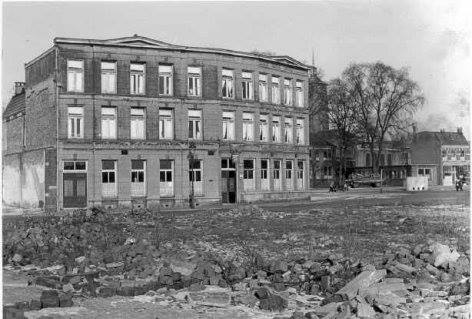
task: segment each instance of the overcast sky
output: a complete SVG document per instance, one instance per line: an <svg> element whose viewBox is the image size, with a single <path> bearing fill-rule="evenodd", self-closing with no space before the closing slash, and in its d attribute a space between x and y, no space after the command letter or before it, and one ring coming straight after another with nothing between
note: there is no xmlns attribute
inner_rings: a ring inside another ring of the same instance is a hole
<svg viewBox="0 0 472 319"><path fill-rule="evenodd" d="M34 58L51 46L54 37L74 37L104 39L136 34L177 44L201 46L211 46L246 51L255 49L289 55L302 61L311 62L314 49L315 63L324 73L324 81L340 75L350 62L372 62L380 60L397 68L405 66L410 68L411 77L420 84L427 99L426 105L416 118L427 125L419 127L436 130L442 127L453 130L459 125L469 130L469 109L460 106L459 95L470 97L470 20L472 16L472 10L466 1L396 1L355 1L277 2L38 2L3 2L3 15L2 103L4 107L12 95L13 81L24 81L24 63Z"/></svg>

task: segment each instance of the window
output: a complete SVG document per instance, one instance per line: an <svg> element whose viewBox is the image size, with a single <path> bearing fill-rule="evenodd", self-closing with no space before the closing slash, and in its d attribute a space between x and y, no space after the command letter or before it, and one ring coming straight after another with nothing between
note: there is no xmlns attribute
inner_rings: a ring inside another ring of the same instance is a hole
<svg viewBox="0 0 472 319"><path fill-rule="evenodd" d="M68 107L68 137L71 138L83 138L83 107Z"/></svg>
<svg viewBox="0 0 472 319"><path fill-rule="evenodd" d="M250 159L252 160L244 160L243 163L243 184L244 190L253 190L255 189L254 168L254 160Z"/></svg>
<svg viewBox="0 0 472 319"><path fill-rule="evenodd" d="M275 142L280 142L280 117L276 116L275 116L273 117L272 118L272 141Z"/></svg>
<svg viewBox="0 0 472 319"><path fill-rule="evenodd" d="M418 169L418 175L424 175L424 169Z"/></svg>
<svg viewBox="0 0 472 319"><path fill-rule="evenodd" d="M285 174L285 185L287 190L289 190L293 189L293 179L292 181L293 175L293 162L292 160L288 160L286 161Z"/></svg>
<svg viewBox="0 0 472 319"><path fill-rule="evenodd" d="M83 92L84 84L84 62L80 60L67 60L67 92Z"/></svg>
<svg viewBox="0 0 472 319"><path fill-rule="evenodd" d="M245 100L253 100L253 82L252 73L248 72L242 72L242 83L241 81L242 87L242 99Z"/></svg>
<svg viewBox="0 0 472 319"><path fill-rule="evenodd" d="M101 92L105 94L115 94L116 92L116 63L114 62L101 62Z"/></svg>
<svg viewBox="0 0 472 319"><path fill-rule="evenodd" d="M223 123L222 121L223 127L223 140L234 140L234 134L235 130L234 123L234 112L223 112Z"/></svg>
<svg viewBox="0 0 472 319"><path fill-rule="evenodd" d="M203 191L202 172L202 161L200 160L193 160L193 165L191 161L190 163L189 161L189 182L194 184L193 185L194 191L194 195L200 196L203 195Z"/></svg>
<svg viewBox="0 0 472 319"><path fill-rule="evenodd" d="M280 190L281 188L280 175L281 165L281 161L279 160L274 160L273 165L274 163L273 172L273 184L274 190Z"/></svg>
<svg viewBox="0 0 472 319"><path fill-rule="evenodd" d="M259 101L263 102L267 102L268 100L268 92L267 75L263 74L259 74Z"/></svg>
<svg viewBox="0 0 472 319"><path fill-rule="evenodd" d="M366 156L366 160L365 158L366 163L366 167L371 167L372 163L371 165L371 158L370 153L367 153Z"/></svg>
<svg viewBox="0 0 472 319"><path fill-rule="evenodd" d="M188 113L188 134L189 132L188 138L191 139L201 140L202 138L202 128L201 130L202 115L201 117L202 111L200 110L189 110Z"/></svg>
<svg viewBox="0 0 472 319"><path fill-rule="evenodd" d="M201 77L202 69L199 67L189 67L187 68L188 78L188 96L192 96L197 97L201 96Z"/></svg>
<svg viewBox="0 0 472 319"><path fill-rule="evenodd" d="M269 141L268 140L268 116L266 115L260 115L259 122L259 137L260 141L265 142Z"/></svg>
<svg viewBox="0 0 472 319"><path fill-rule="evenodd" d="M243 113L243 140L246 141L253 141L254 139L254 115L251 113Z"/></svg>
<svg viewBox="0 0 472 319"><path fill-rule="evenodd" d="M270 187L269 182L269 165L268 167L269 160L267 159L261 159L260 177L261 183L261 190L269 190Z"/></svg>
<svg viewBox="0 0 472 319"><path fill-rule="evenodd" d="M277 77L272 77L272 85L271 90L272 88L272 93L271 97L272 103L276 104L280 104L280 95L279 82L279 78Z"/></svg>
<svg viewBox="0 0 472 319"><path fill-rule="evenodd" d="M136 197L141 196L145 196L146 192L145 174L146 162L143 160L132 160L131 163L131 196Z"/></svg>
<svg viewBox="0 0 472 319"><path fill-rule="evenodd" d="M284 119L284 142L287 143L293 143L293 119L288 117Z"/></svg>
<svg viewBox="0 0 472 319"><path fill-rule="evenodd" d="M392 154L387 154L387 165L391 166L392 164Z"/></svg>
<svg viewBox="0 0 472 319"><path fill-rule="evenodd" d="M145 94L145 64L139 63L131 63L130 66L130 94Z"/></svg>
<svg viewBox="0 0 472 319"><path fill-rule="evenodd" d="M172 196L174 195L173 172L174 164L172 160L160 160L160 196L167 197Z"/></svg>
<svg viewBox="0 0 472 319"><path fill-rule="evenodd" d="M305 144L304 137L304 119L299 118L299 119L296 120L296 143L299 145L303 145Z"/></svg>
<svg viewBox="0 0 472 319"><path fill-rule="evenodd" d="M102 160L102 196L105 197L117 197L116 168L116 161L112 160Z"/></svg>
<svg viewBox="0 0 472 319"><path fill-rule="evenodd" d="M86 162L84 161L64 161L63 164L63 171L69 173L86 172L87 168L86 167Z"/></svg>
<svg viewBox="0 0 472 319"><path fill-rule="evenodd" d="M223 69L222 72L222 97L225 98L233 99L234 97L234 79L233 70Z"/></svg>
<svg viewBox="0 0 472 319"><path fill-rule="evenodd" d="M130 126L131 134L131 139L145 139L145 112L144 108L131 108L131 128Z"/></svg>
<svg viewBox="0 0 472 319"><path fill-rule="evenodd" d="M102 107L101 110L101 116L102 114L101 123L101 127L102 139L116 139L117 124L116 121L116 108L114 107Z"/></svg>
<svg viewBox="0 0 472 319"><path fill-rule="evenodd" d="M160 109L159 112L159 138L162 139L173 139L173 117L172 110L166 109Z"/></svg>
<svg viewBox="0 0 472 319"><path fill-rule="evenodd" d="M304 162L302 161L298 161L297 179L297 189L300 190L304 189Z"/></svg>
<svg viewBox="0 0 472 319"><path fill-rule="evenodd" d="M291 81L290 79L284 79L284 104L288 106L291 106L292 104L292 94L293 96Z"/></svg>
<svg viewBox="0 0 472 319"><path fill-rule="evenodd" d="M303 107L304 101L303 86L303 82L301 81L296 81L296 106L299 107Z"/></svg>
<svg viewBox="0 0 472 319"><path fill-rule="evenodd" d="M158 69L159 75L159 95L173 96L173 67L169 65L159 65Z"/></svg>

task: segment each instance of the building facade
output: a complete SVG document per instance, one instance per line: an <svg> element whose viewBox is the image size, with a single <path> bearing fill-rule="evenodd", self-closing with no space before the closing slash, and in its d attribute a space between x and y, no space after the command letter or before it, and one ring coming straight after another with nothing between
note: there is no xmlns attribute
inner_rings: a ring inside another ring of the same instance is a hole
<svg viewBox="0 0 472 319"><path fill-rule="evenodd" d="M220 49L178 46L135 35L131 37L107 40L56 38L53 47L25 65L26 82L24 95L23 138L20 149L13 148L19 137L7 133L7 147L4 151L4 171L12 172L8 180L15 178L19 184L11 188L6 199L10 204L37 205L52 209L94 206L130 206L165 207L188 205L189 198L194 194L197 204L211 202L234 203L306 196L309 166L309 123L307 105L308 66L286 56L266 56ZM31 187L38 193L32 200L12 195ZM38 177L30 178L24 175L32 166ZM14 125L3 118L7 131L15 131Z"/></svg>
<svg viewBox="0 0 472 319"><path fill-rule="evenodd" d="M412 153L412 161L411 176L427 176L428 180L431 185L443 185L448 186L453 185L458 178L463 177L470 178L470 144L462 133L462 129L458 128L457 132L447 132L443 130L436 132L430 132L426 131L414 133L411 149Z"/></svg>

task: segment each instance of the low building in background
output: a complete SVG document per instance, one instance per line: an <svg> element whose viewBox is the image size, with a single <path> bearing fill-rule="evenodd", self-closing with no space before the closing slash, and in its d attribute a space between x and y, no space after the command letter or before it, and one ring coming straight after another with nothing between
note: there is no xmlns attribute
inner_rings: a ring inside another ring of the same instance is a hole
<svg viewBox="0 0 472 319"><path fill-rule="evenodd" d="M193 194L197 203L233 203L306 197L309 180L309 146L308 81L310 68L288 56L274 56L221 49L174 45L136 35L132 37L107 40L56 38L52 47L25 66L25 84L12 99L4 113L4 167L4 204L26 207L44 207L51 210L100 205L104 206L131 205L154 207L186 206Z"/></svg>
<svg viewBox="0 0 472 319"><path fill-rule="evenodd" d="M470 145L463 133L461 128L458 128L456 132L447 132L444 130L437 132L424 131L413 134L413 138L411 146L411 176L427 176L430 185L443 185L448 186L452 185L460 178L470 179Z"/></svg>

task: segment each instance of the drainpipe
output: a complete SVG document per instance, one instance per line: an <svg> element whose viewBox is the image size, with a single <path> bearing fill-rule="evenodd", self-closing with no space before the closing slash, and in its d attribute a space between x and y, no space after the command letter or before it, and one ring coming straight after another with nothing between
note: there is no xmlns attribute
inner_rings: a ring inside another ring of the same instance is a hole
<svg viewBox="0 0 472 319"><path fill-rule="evenodd" d="M56 119L56 211L59 211L59 197L60 171L59 144L59 96L58 73L58 57L59 51L56 45L55 52L55 89L55 97Z"/></svg>

